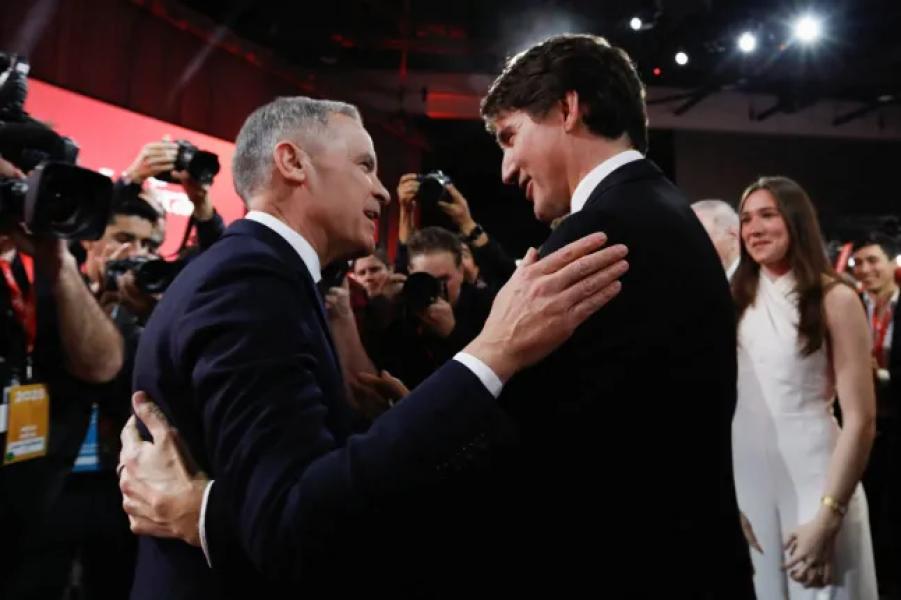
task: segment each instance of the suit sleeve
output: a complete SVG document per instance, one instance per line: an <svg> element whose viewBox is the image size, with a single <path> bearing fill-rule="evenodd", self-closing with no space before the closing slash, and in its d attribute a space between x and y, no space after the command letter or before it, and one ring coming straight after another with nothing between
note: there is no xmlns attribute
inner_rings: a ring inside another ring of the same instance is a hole
<svg viewBox="0 0 901 600"><path fill-rule="evenodd" d="M270 273L259 276L230 277L228 284L207 286L184 316L183 337L177 346L181 364L193 365L190 374L202 417L206 449L217 480L207 503L206 532L212 565L229 563L219 555L237 544L263 574L283 580L302 578L307 557L325 546L343 543L343 536L354 534L343 524L357 522L371 510L419 487L435 482L473 458L472 446L490 435L501 415L494 399L472 372L459 363L449 363L374 424L366 434L352 437L342 446L328 426L329 408L337 400L325 398L316 374L321 372L316 345L318 323L314 306L297 305L296 299L307 297L294 281Z"/></svg>

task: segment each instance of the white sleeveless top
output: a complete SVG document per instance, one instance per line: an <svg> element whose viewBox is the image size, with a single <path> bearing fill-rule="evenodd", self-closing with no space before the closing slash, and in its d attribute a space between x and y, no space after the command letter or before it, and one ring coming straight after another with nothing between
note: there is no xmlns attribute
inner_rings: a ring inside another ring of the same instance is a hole
<svg viewBox="0 0 901 600"><path fill-rule="evenodd" d="M774 281L761 271L755 302L745 310L738 331L738 385L739 393L737 410L774 415L796 415L801 413L832 418L835 389L826 343L809 356L802 356L803 341L798 332L799 312L797 307L798 295L794 290L796 283L791 271Z"/></svg>

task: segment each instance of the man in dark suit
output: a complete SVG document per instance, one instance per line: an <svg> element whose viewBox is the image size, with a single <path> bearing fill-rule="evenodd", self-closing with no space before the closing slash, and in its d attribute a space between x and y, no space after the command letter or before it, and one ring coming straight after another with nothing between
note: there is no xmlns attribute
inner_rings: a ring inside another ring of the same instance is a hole
<svg viewBox="0 0 901 600"><path fill-rule="evenodd" d="M732 477L730 437L736 385L736 347L734 309L716 252L685 197L642 154L647 148L647 129L643 87L627 56L596 36L553 36L510 60L483 103L483 115L503 149L503 178L522 187L539 219L548 222L568 215L542 247L546 254L589 232L604 230L630 246L630 270L620 296L581 326L567 343L537 366L512 380L500 401L520 425L520 450L495 461L489 476L476 478L482 486L457 499L477 498L481 511L469 510L469 527L478 533L466 554L481 556L493 572L494 585L511 595L521 590L563 596L589 591L602 597L745 598L753 596L747 544L742 539Z"/></svg>
<svg viewBox="0 0 901 600"><path fill-rule="evenodd" d="M537 263L534 250L498 297L483 331L468 346L360 436L352 436L339 360L315 285L321 264L373 251L374 221L389 197L376 174L375 150L354 106L299 97L278 99L251 114L238 136L233 167L236 189L251 209L246 218L230 226L223 239L185 269L156 308L142 338L136 362L135 385L156 400L203 473L158 468L147 455L174 457L174 436L146 403L135 405L154 442L140 442L133 427L124 429L121 485L134 532L161 537L142 537L132 598L285 597L324 588L342 598L357 587L368 589L381 582L393 589L432 590L435 584L414 569L393 571L391 550L428 540L442 518L428 510L436 489L444 489L503 436L503 419L495 398L506 380L559 345L581 322L620 290L615 279L625 271L623 246L596 251L605 236L590 236ZM179 509L160 511L159 490L173 490Z"/></svg>
<svg viewBox="0 0 901 600"><path fill-rule="evenodd" d="M624 597L739 598L752 597L747 545L742 540L732 478L730 430L736 396L736 341L734 311L722 268L709 239L683 194L646 157L647 133L643 86L626 53L593 36L565 35L550 38L511 59L482 102L482 115L503 150L502 177L506 183L519 185L534 206L535 216L546 223L569 214L541 248L549 253L590 232L602 230L630 248L630 271L623 279L623 294L586 322L556 353L514 379L501 397L520 424L523 441L518 470L527 487L516 496L527 499L515 523L531 516L529 530L513 526L509 535L530 550L516 557L517 569L529 572L533 585L547 584L558 590L628 590ZM599 544L605 547L604 558L583 549Z"/></svg>

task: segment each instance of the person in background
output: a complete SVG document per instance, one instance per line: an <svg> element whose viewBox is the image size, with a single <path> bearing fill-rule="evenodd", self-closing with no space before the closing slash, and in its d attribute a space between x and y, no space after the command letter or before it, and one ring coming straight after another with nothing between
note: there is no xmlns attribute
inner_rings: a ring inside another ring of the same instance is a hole
<svg viewBox="0 0 901 600"><path fill-rule="evenodd" d="M738 266L740 256L739 223L738 215L732 206L721 200L703 200L693 203L692 207L711 239L725 271L727 279L731 280Z"/></svg>
<svg viewBox="0 0 901 600"><path fill-rule="evenodd" d="M771 600L797 600L827 597L837 600L876 600L878 596L866 497L860 484L875 434L875 408L868 329L863 309L853 289L842 283L828 263L814 208L803 188L786 177L764 177L751 184L742 195L740 205L741 260L731 283L738 316L738 401L733 422L733 454L736 491L754 567L756 597ZM837 396L844 421L840 429L832 413Z"/></svg>

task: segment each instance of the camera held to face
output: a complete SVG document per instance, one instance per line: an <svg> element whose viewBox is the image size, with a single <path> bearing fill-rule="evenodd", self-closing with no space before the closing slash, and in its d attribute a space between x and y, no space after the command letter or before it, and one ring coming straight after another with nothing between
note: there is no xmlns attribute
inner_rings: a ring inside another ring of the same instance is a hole
<svg viewBox="0 0 901 600"><path fill-rule="evenodd" d="M138 256L130 258L106 262L104 289L114 291L118 289L118 277L130 271L134 273L135 285L143 292L147 294L159 294L165 291L185 265L185 261L180 260L170 261L144 256Z"/></svg>
<svg viewBox="0 0 901 600"><path fill-rule="evenodd" d="M439 226L453 230L455 226L448 216L439 207L438 202L448 198L447 187L453 183L450 177L440 170L435 170L418 176L420 186L417 194L421 209L421 221L423 226Z"/></svg>
<svg viewBox="0 0 901 600"><path fill-rule="evenodd" d="M190 142L185 140L176 140L177 149L174 170L179 171L187 171L191 178L203 185L212 184L214 177L220 172L220 164L216 153L200 150ZM170 173L166 172L155 176L162 181L175 182Z"/></svg>
<svg viewBox="0 0 901 600"><path fill-rule="evenodd" d="M401 299L408 314L413 315L420 313L439 299L448 300L448 293L446 283L426 272L418 272L408 275L401 292Z"/></svg>

